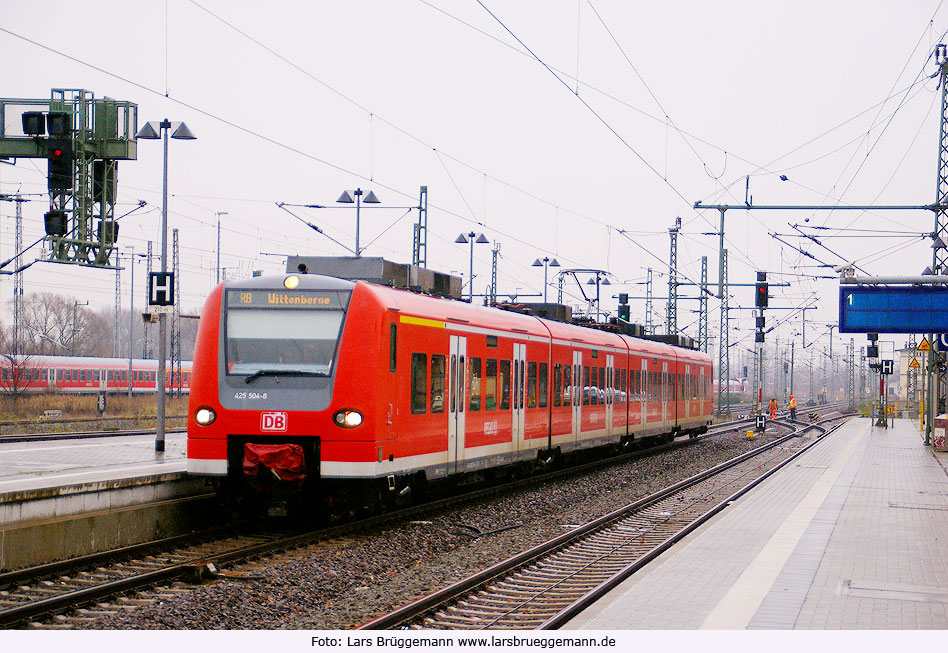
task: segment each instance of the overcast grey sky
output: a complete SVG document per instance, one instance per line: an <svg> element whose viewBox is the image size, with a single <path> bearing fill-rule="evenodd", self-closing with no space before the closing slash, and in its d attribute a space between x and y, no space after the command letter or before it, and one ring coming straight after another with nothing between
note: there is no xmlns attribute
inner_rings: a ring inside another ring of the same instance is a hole
<svg viewBox="0 0 948 653"><path fill-rule="evenodd" d="M565 267L604 269L614 276L602 305L613 311L618 291L643 296L646 269L654 268L657 319L663 320L670 227L682 217L679 263L683 275L698 280L700 256L709 256L710 281L717 280L717 211L695 211L695 201L743 203L747 175L756 204L925 204L935 200L939 104L932 50L948 27L948 14L937 1L680 2L428 0L317 2L48 2L6 0L1 27L3 98L49 98L50 88L78 88L139 104L139 120L185 120L199 140L171 142L169 225L180 230L185 308L198 308L214 283L217 211L224 211L221 262L231 276L284 269L285 254L340 255L347 252L276 207L277 202L333 205L343 189L373 189L383 204L361 212L363 254L410 262L414 213L400 208L416 204L421 184L429 190L429 267L468 275L469 247L453 243L459 232L479 231L501 246L499 292L542 293L543 269L529 267L535 258L554 255ZM835 322L837 281L810 277L835 274L793 248L800 247L828 265L854 260L870 274L916 274L931 261L930 240L906 235L931 232L934 217L929 212L872 214L731 211L727 217L730 280L751 284L758 268L792 285L772 291L771 306L799 306L815 295L821 307L807 318ZM147 207L123 220L119 244L143 253L147 239L159 242L161 143L141 141L138 160L119 164L119 216L144 199ZM38 263L25 273L25 290L67 292L100 307L114 306L114 272ZM45 161L22 160L0 167L0 192L45 193ZM343 244L354 244L355 210L344 207L297 212ZM476 245L474 293L483 293L490 282L490 245ZM0 257L13 255L13 205L1 204ZM25 242L41 237L44 200L26 204ZM696 301L679 304L679 327L696 336ZM793 237L788 223L801 225L830 249ZM751 305L752 289L734 287L732 304ZM754 339L749 311L732 338ZM144 268L136 272L136 304L142 305ZM644 301L633 301L632 318L644 320ZM843 227L895 231L900 234L837 231ZM11 298L11 280L2 278L0 299ZM128 306L128 271L123 274L123 306ZM712 335L717 331L717 302L712 301ZM566 302L583 305L573 287ZM800 323L780 328L785 340Z"/></svg>

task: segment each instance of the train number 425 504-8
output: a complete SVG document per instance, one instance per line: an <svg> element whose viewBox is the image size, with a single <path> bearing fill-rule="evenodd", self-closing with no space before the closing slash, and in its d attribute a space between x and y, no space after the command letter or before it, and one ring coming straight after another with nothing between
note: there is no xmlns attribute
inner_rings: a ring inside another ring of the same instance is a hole
<svg viewBox="0 0 948 653"><path fill-rule="evenodd" d="M267 399L267 392L236 392L233 398L240 400L263 400Z"/></svg>

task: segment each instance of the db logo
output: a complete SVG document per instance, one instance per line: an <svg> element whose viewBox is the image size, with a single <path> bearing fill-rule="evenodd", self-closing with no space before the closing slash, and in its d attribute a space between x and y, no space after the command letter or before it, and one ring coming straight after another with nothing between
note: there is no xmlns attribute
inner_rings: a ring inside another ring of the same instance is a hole
<svg viewBox="0 0 948 653"><path fill-rule="evenodd" d="M274 431L283 432L287 431L287 424L288 416L286 412L265 412L261 414L261 431Z"/></svg>

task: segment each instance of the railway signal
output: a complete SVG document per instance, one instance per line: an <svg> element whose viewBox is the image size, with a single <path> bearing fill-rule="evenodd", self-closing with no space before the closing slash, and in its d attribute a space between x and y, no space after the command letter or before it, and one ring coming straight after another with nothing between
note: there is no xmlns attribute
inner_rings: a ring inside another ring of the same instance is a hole
<svg viewBox="0 0 948 653"><path fill-rule="evenodd" d="M48 178L48 186L51 191L58 191L71 190L73 186L74 174L74 151L71 137L50 137L47 142Z"/></svg>
<svg viewBox="0 0 948 653"><path fill-rule="evenodd" d="M111 269L117 265L117 230L114 217L116 168L118 160L133 160L138 157L135 130L137 123L137 104L109 98L96 99L90 91L83 89L52 89L49 99L29 98L0 98L0 158L24 159L47 159L49 211L45 216L44 260ZM15 128L17 115L22 130Z"/></svg>
<svg viewBox="0 0 948 653"><path fill-rule="evenodd" d="M630 307L628 303L629 296L628 293L619 293L618 315L619 319L629 323L630 320Z"/></svg>
<svg viewBox="0 0 948 653"><path fill-rule="evenodd" d="M769 287L766 281L766 272L757 272L757 282L755 285L755 306L759 308L768 308L769 292Z"/></svg>

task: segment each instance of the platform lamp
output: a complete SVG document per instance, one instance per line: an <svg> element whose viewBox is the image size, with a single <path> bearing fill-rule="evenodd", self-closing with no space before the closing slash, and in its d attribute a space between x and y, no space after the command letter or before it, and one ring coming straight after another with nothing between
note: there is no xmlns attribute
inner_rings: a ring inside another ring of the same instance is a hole
<svg viewBox="0 0 948 653"><path fill-rule="evenodd" d="M473 248L475 243L488 245L489 241L483 233L477 234L472 231L467 234L461 233L454 242L460 244L464 244L470 242L470 256L469 279L469 302L473 304Z"/></svg>
<svg viewBox="0 0 948 653"><path fill-rule="evenodd" d="M356 206L356 216L355 247L354 252L356 257L361 257L360 240L360 208L362 202L369 204L377 204L381 203L373 191L364 192L361 188L357 188L350 194L349 190L344 191L336 201L338 203L345 203L350 204L355 202ZM365 193L365 200L361 199Z"/></svg>
<svg viewBox="0 0 948 653"><path fill-rule="evenodd" d="M612 284L606 275L607 273L600 271L595 271L595 277L588 280L587 285L596 285L596 322L599 322L600 312L600 286L607 286Z"/></svg>
<svg viewBox="0 0 948 653"><path fill-rule="evenodd" d="M548 267L560 267L560 265L555 258L551 259L547 256L542 259L537 258L532 264L532 267L538 267L543 266L544 270L544 284L543 299L545 305L547 302L548 274Z"/></svg>
<svg viewBox="0 0 948 653"><path fill-rule="evenodd" d="M147 122L136 135L137 139L157 140L163 138L163 177L161 229L161 273L167 273L167 223L168 177L168 142L170 130L170 138L182 140L192 140L197 139L184 122L172 122L165 119L160 122ZM165 417L167 336L167 315L163 311L159 316L158 396L155 450L159 452L165 451Z"/></svg>

